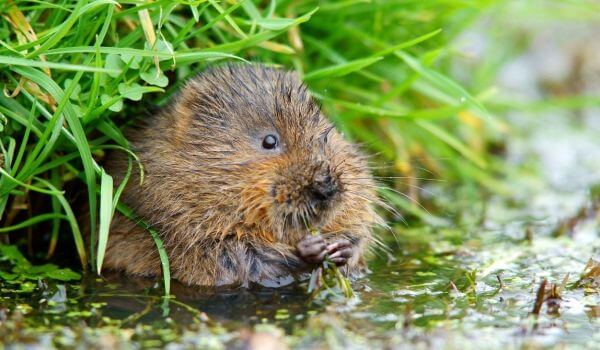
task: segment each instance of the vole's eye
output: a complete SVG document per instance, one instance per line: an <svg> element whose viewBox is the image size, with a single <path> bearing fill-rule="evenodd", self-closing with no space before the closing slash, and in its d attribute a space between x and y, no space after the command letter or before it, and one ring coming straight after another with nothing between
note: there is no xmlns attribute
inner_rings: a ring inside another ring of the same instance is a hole
<svg viewBox="0 0 600 350"><path fill-rule="evenodd" d="M278 138L274 135L268 134L270 135L265 136L262 142L262 146L264 149L268 149L270 150L276 148L278 144Z"/></svg>

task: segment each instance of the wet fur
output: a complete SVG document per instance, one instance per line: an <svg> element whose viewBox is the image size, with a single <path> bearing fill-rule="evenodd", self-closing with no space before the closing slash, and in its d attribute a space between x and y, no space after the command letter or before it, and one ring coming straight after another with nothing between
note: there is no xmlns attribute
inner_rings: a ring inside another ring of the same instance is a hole
<svg viewBox="0 0 600 350"><path fill-rule="evenodd" d="M251 282L261 283L305 272L308 268L297 255L295 245L308 233L307 224L318 227L328 240L343 237L351 241L356 252L343 269L350 275L359 274L365 267L363 256L372 241L371 228L380 221L372 208L377 199L373 191L374 185L364 157L352 144L344 140L323 115L296 74L258 65L229 65L208 70L186 84L172 104L140 126L128 131L132 149L139 157L145 169L144 182L140 186L139 173L134 171L121 199L160 233L169 256L172 277L191 285L247 285ZM104 266L136 275L149 276L160 274L160 263L154 243L149 234L128 219L117 214L112 224ZM327 207L321 207L311 204L306 189L315 177L326 171L330 172L340 191ZM106 166L119 183L127 167L127 158L121 153L112 153ZM260 148L262 136L276 131L281 141L281 151L270 153Z"/></svg>

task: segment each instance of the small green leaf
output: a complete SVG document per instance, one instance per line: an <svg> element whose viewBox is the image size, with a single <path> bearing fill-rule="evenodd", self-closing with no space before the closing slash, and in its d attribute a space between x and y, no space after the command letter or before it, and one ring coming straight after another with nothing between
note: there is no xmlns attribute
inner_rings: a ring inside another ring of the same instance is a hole
<svg viewBox="0 0 600 350"><path fill-rule="evenodd" d="M71 318L82 318L91 317L92 315L91 311L83 310L85 311L70 311L66 313L66 317Z"/></svg>
<svg viewBox="0 0 600 350"><path fill-rule="evenodd" d="M72 100L79 100L79 98L81 91L81 85L78 83L77 83L74 88L72 92L69 97ZM66 79L63 85L63 86L65 89L66 90L68 86L72 83L72 79Z"/></svg>
<svg viewBox="0 0 600 350"><path fill-rule="evenodd" d="M126 65L133 69L139 69L140 65L141 62L143 58L140 56L130 54L126 53L124 53L120 55L120 57L121 61Z"/></svg>
<svg viewBox="0 0 600 350"><path fill-rule="evenodd" d="M147 41L145 44L145 49L153 51L162 54L157 56L160 61L173 59L175 53L172 44L162 39L158 39L152 48Z"/></svg>
<svg viewBox="0 0 600 350"><path fill-rule="evenodd" d="M49 271L46 275L48 278L61 281L68 281L77 280L81 279L81 275L79 273L75 272L68 268L64 268L62 269L58 269Z"/></svg>
<svg viewBox="0 0 600 350"><path fill-rule="evenodd" d="M139 101L142 97L143 93L152 92L163 92L164 90L158 87L150 86L140 86L139 84L135 83L129 85L122 83L118 85L118 89L121 95L125 98L127 98L135 101Z"/></svg>
<svg viewBox="0 0 600 350"><path fill-rule="evenodd" d="M147 71L140 74L140 77L149 84L161 87L165 87L167 86L169 81L167 77L164 75L162 71L158 70L154 67L152 67Z"/></svg>
<svg viewBox="0 0 600 350"><path fill-rule="evenodd" d="M143 87L136 83L134 83L130 85L124 84L126 83L122 83L118 85L118 90L123 97L134 101L138 101L141 100L143 93L144 92L140 89Z"/></svg>
<svg viewBox="0 0 600 350"><path fill-rule="evenodd" d="M112 111L117 112L121 111L123 108L123 100L121 99L119 99L111 105L111 106L107 108ZM106 94L102 94L101 97L101 101L103 105L107 103L111 100L111 96L110 96Z"/></svg>
<svg viewBox="0 0 600 350"><path fill-rule="evenodd" d="M282 30L294 24L295 20L296 19L280 18L262 18L256 21L256 23L260 26L266 29L271 30Z"/></svg>
<svg viewBox="0 0 600 350"><path fill-rule="evenodd" d="M110 70L107 74L111 77L115 78L119 76L121 72L121 71L125 66L121 60L121 59L118 54L109 54L106 56L105 65L106 70Z"/></svg>
<svg viewBox="0 0 600 350"><path fill-rule="evenodd" d="M14 272L19 272L27 276L27 278L34 279L45 276L50 272L58 269L57 265L51 263L31 266L25 269L18 266L15 267Z"/></svg>
<svg viewBox="0 0 600 350"><path fill-rule="evenodd" d="M24 293L29 293L34 291L36 286L37 285L31 282L24 282L19 284L19 290ZM31 308L32 307L27 304L22 304L18 307L23 307L22 311L26 313L27 313L31 312Z"/></svg>
<svg viewBox="0 0 600 350"><path fill-rule="evenodd" d="M75 113L75 115L81 118L81 116L82 118L84 113L82 109L79 105L73 104L72 107Z"/></svg>
<svg viewBox="0 0 600 350"><path fill-rule="evenodd" d="M8 260L11 264L24 267L28 267L31 265L28 260L24 257L17 247L13 245L0 245L0 260Z"/></svg>
<svg viewBox="0 0 600 350"><path fill-rule="evenodd" d="M0 271L0 279L7 281L11 281L17 278L19 276L16 274L10 273L2 271Z"/></svg>

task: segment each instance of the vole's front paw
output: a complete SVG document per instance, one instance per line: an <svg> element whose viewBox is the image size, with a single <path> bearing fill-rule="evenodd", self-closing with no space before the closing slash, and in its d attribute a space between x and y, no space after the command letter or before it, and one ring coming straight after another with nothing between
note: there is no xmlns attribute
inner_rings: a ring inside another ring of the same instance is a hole
<svg viewBox="0 0 600 350"><path fill-rule="evenodd" d="M346 239L341 239L330 244L326 248L326 252L330 260L338 266L344 266L347 262L352 256L354 252L351 242Z"/></svg>
<svg viewBox="0 0 600 350"><path fill-rule="evenodd" d="M327 245L324 239L320 236L316 236L308 235L298 242L296 247L298 255L304 262L311 264L317 264L321 263L324 259L327 253Z"/></svg>

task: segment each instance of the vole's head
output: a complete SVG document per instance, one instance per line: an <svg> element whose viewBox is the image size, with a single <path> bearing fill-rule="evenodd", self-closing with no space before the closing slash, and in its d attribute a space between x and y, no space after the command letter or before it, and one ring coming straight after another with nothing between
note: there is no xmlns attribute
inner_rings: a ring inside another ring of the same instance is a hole
<svg viewBox="0 0 600 350"><path fill-rule="evenodd" d="M177 161L173 163L173 176L179 177L185 191L192 192L191 197L183 196L192 211L197 211L199 221L221 220L231 225L218 225L224 229L233 229L237 225L252 226L277 240L292 241L307 233L307 227L317 228L328 225L337 215L351 216L366 208L374 198L372 181L363 158L353 145L347 142L324 116L296 75L285 71L253 65L231 65L209 70L187 84L170 112L175 118L170 121L173 132L170 138Z"/></svg>

